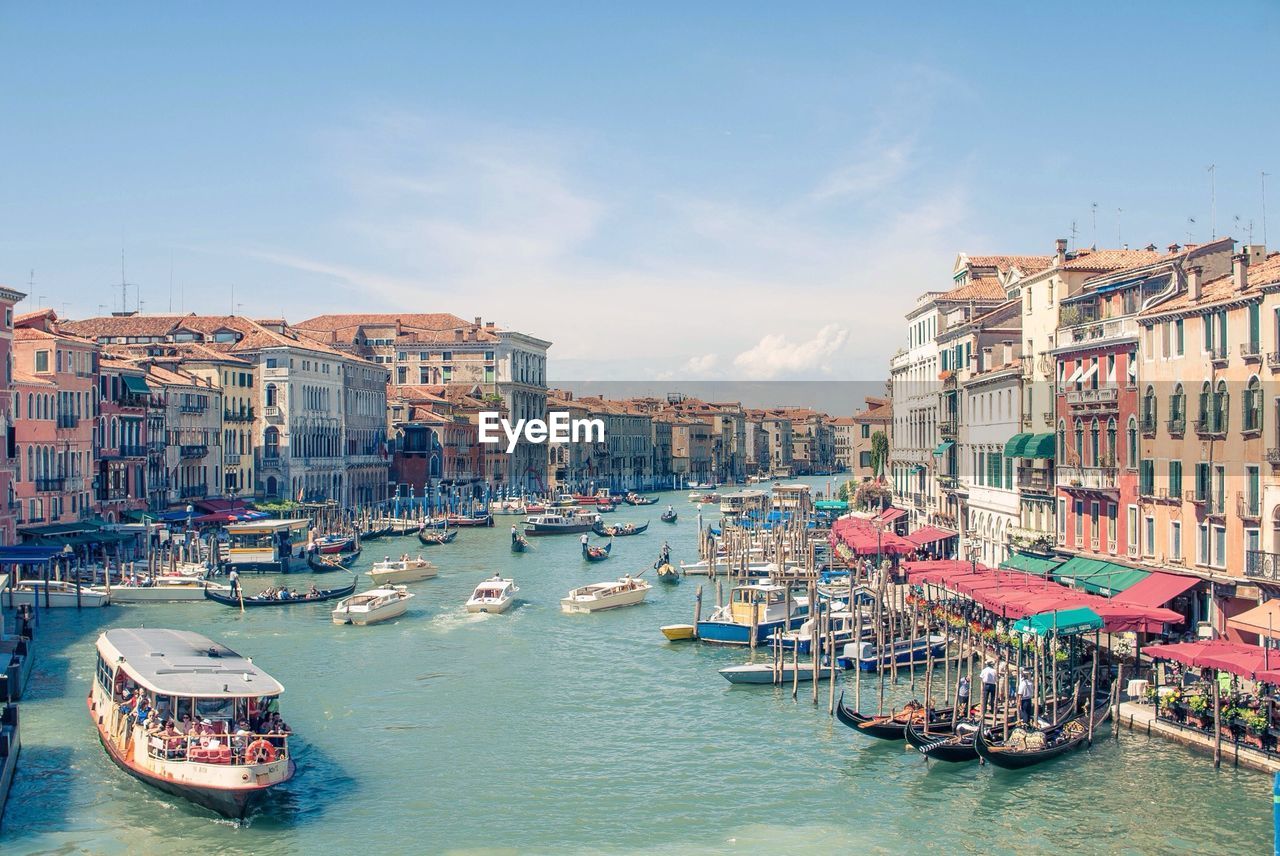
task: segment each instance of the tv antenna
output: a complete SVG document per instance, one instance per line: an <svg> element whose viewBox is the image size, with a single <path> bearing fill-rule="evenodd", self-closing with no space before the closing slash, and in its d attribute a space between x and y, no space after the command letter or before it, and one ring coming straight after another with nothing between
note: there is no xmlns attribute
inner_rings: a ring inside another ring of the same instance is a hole
<svg viewBox="0 0 1280 856"><path fill-rule="evenodd" d="M1097 245L1097 225L1096 221L1098 204L1094 201L1091 205L1092 229L1092 246L1096 251Z"/></svg>
<svg viewBox="0 0 1280 856"><path fill-rule="evenodd" d="M1267 241L1266 199L1266 194L1265 179L1269 174L1264 171L1260 173L1261 185L1262 211L1262 239L1264 246Z"/></svg>
<svg viewBox="0 0 1280 856"><path fill-rule="evenodd" d="M1124 248L1121 240L1121 222L1122 208L1117 207L1116 211L1117 217L1117 246L1120 248Z"/></svg>
<svg viewBox="0 0 1280 856"><path fill-rule="evenodd" d="M1071 227L1070 231L1072 239L1072 250L1076 249L1077 245L1077 237L1078 231L1077 226L1077 222L1074 218L1071 223Z"/></svg>
<svg viewBox="0 0 1280 856"><path fill-rule="evenodd" d="M1211 241L1216 239L1216 164L1210 164L1207 169L1210 177L1211 203Z"/></svg>
<svg viewBox="0 0 1280 856"><path fill-rule="evenodd" d="M135 284L127 281L125 274L125 253L122 247L121 256L121 276L120 281L117 285L121 291L121 310L124 314L128 312L127 305L127 289Z"/></svg>

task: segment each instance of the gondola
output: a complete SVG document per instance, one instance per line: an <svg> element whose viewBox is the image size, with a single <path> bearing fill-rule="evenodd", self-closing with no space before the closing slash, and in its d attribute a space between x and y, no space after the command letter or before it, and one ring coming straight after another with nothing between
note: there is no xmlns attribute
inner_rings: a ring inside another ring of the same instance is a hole
<svg viewBox="0 0 1280 856"><path fill-rule="evenodd" d="M669 563L665 563L656 568L657 578L664 583L677 584L681 581L681 576L678 569L673 566Z"/></svg>
<svg viewBox="0 0 1280 856"><path fill-rule="evenodd" d="M1024 738L1022 746L1016 745L1012 732L1009 740L997 741L987 738L980 731L975 735L974 747L978 756L993 765L1006 769L1020 769L1032 766L1062 755L1083 745L1089 738L1089 717L1092 716L1095 731L1110 716L1111 706L1109 697L1095 700L1092 711L1071 716L1053 727L1032 733L1043 735L1045 745L1032 748L1027 746Z"/></svg>
<svg viewBox="0 0 1280 856"><path fill-rule="evenodd" d="M371 529L361 533L360 538L361 542L375 540L379 539L392 533L392 525L379 528Z"/></svg>
<svg viewBox="0 0 1280 856"><path fill-rule="evenodd" d="M349 569L358 559L361 553L361 548L357 548L355 552L339 556L327 557L315 551L307 552L307 565L313 572L320 573Z"/></svg>
<svg viewBox="0 0 1280 856"><path fill-rule="evenodd" d="M453 527L490 527L494 526L494 521L493 514L484 514L471 516L450 514L446 519L446 525Z"/></svg>
<svg viewBox="0 0 1280 856"><path fill-rule="evenodd" d="M909 706L888 716L865 716L846 706L843 701L843 692L835 710L836 718L845 725L863 734L883 740L904 740L907 722L920 720L922 716L922 707L916 702L911 703L914 707ZM951 708L932 710L930 721L940 726L944 722L950 723Z"/></svg>
<svg viewBox="0 0 1280 856"><path fill-rule="evenodd" d="M593 527L593 532L598 535L604 537L623 537L641 534L646 531L649 525L648 520L644 525L634 526L629 530L622 526L607 526L598 521Z"/></svg>
<svg viewBox="0 0 1280 856"><path fill-rule="evenodd" d="M417 532L418 541L425 546L432 546L450 543L457 537L457 529L438 531L423 528Z"/></svg>
<svg viewBox="0 0 1280 856"><path fill-rule="evenodd" d="M598 562L608 559L612 545L611 541L602 548L586 544L582 544L582 555L585 560L591 562Z"/></svg>
<svg viewBox="0 0 1280 856"><path fill-rule="evenodd" d="M511 551L514 553L525 553L529 546L529 542L522 536L517 536L511 540Z"/></svg>
<svg viewBox="0 0 1280 856"><path fill-rule="evenodd" d="M660 518L663 522L672 524L676 523L679 514L674 510L663 512L660 516Z"/></svg>
<svg viewBox="0 0 1280 856"><path fill-rule="evenodd" d="M357 578L353 575L352 581L349 585L338 588L320 590L316 596L301 596L297 598L284 599L253 597L244 597L242 601L240 596L218 593L206 588L204 592L206 598L230 607L253 607L286 606L310 603L317 603L345 597L353 594L358 582Z"/></svg>

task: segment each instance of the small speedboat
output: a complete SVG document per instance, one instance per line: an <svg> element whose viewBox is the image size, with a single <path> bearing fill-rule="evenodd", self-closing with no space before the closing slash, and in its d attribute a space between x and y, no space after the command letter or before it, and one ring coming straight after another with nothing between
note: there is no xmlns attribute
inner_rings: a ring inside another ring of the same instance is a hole
<svg viewBox="0 0 1280 856"><path fill-rule="evenodd" d="M65 581L20 580L13 584L13 589L3 592L0 596L1 605L12 608L24 605L33 605L38 608L52 608L99 607L111 603L111 595L104 590L100 590L86 586L80 586L78 594L76 585Z"/></svg>
<svg viewBox="0 0 1280 856"><path fill-rule="evenodd" d="M468 612L475 613L501 613L510 608L519 590L512 579L505 579L496 573L492 578L487 579L478 585L465 605Z"/></svg>
<svg viewBox="0 0 1280 856"><path fill-rule="evenodd" d="M376 588L340 600L331 614L333 623L339 624L368 625L382 622L401 616L406 610L410 599L416 595L407 591L403 584Z"/></svg>
<svg viewBox="0 0 1280 856"><path fill-rule="evenodd" d="M435 577L438 573L438 568L430 561L419 556L415 558L404 558L392 561L389 557L379 562L375 562L367 574L379 586L420 581Z"/></svg>
<svg viewBox="0 0 1280 856"><path fill-rule="evenodd" d="M878 651L875 643L866 641L851 642L845 646L839 661L843 668L858 668L864 671L877 671L890 666L894 663L913 666L924 665L929 661L930 651L935 658L941 656L946 646L946 636L933 634L926 637L920 637L913 641L909 639L886 643L886 649L882 652Z"/></svg>
<svg viewBox="0 0 1280 856"><path fill-rule="evenodd" d="M110 592L111 600L117 603L175 602L186 601L205 601L204 590L207 586L220 593L229 594L230 590L228 586L209 583L199 577L166 575L148 579L112 584ZM104 587L95 585L94 590L107 593Z"/></svg>
<svg viewBox="0 0 1280 856"><path fill-rule="evenodd" d="M814 672L812 663L801 663L797 665L785 662L776 670L773 663L766 662L727 667L719 670L720 674L731 683L740 684L765 684L780 683L784 684L796 681L809 682L814 681ZM817 680L826 680L832 678L832 668L819 664Z"/></svg>
<svg viewBox="0 0 1280 856"><path fill-rule="evenodd" d="M682 641L694 639L696 631L695 626L691 624L675 624L663 626L660 629L664 636L670 641Z"/></svg>
<svg viewBox="0 0 1280 856"><path fill-rule="evenodd" d="M562 611L569 613L587 613L640 604L652 587L647 581L627 575L615 581L597 583L571 590L567 596L561 600Z"/></svg>

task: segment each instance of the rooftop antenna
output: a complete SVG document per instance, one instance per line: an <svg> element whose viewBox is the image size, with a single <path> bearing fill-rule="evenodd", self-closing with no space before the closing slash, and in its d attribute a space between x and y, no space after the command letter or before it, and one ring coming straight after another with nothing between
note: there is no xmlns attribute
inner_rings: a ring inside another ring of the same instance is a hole
<svg viewBox="0 0 1280 856"><path fill-rule="evenodd" d="M174 266L173 253L171 249L170 255L168 309L169 314L172 315L173 311L173 276Z"/></svg>
<svg viewBox="0 0 1280 856"><path fill-rule="evenodd" d="M1077 228L1077 221L1073 219L1071 223L1071 227L1070 231L1072 240L1072 250L1076 249L1078 229Z"/></svg>
<svg viewBox="0 0 1280 856"><path fill-rule="evenodd" d="M1092 227L1092 246L1096 251L1097 245L1097 225L1096 221L1098 204L1094 201L1091 205Z"/></svg>
<svg viewBox="0 0 1280 856"><path fill-rule="evenodd" d="M1269 174L1264 171L1260 173L1261 183L1262 211L1262 238L1264 246L1267 242L1266 198L1265 179Z"/></svg>
<svg viewBox="0 0 1280 856"><path fill-rule="evenodd" d="M121 278L118 286L121 290L121 311L127 313L127 290L129 286L134 284L127 282L125 274L125 252L122 247L121 256Z"/></svg>
<svg viewBox="0 0 1280 856"><path fill-rule="evenodd" d="M1207 169L1210 177L1211 203L1211 241L1216 239L1216 164L1210 164Z"/></svg>
<svg viewBox="0 0 1280 856"><path fill-rule="evenodd" d="M1121 222L1122 208L1116 208L1117 218L1117 247L1124 248L1121 240Z"/></svg>
<svg viewBox="0 0 1280 856"><path fill-rule="evenodd" d="M1196 222L1194 217L1190 216L1186 217L1188 223L1186 242L1189 246L1193 241L1193 228Z"/></svg>

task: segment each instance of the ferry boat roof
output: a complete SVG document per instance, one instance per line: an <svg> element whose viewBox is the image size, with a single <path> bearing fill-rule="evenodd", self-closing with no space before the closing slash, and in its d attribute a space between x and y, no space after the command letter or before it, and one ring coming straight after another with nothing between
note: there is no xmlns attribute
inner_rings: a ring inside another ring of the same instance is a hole
<svg viewBox="0 0 1280 856"><path fill-rule="evenodd" d="M228 524L224 527L229 534L249 534L301 528L309 523L308 518L293 518L291 519L280 519Z"/></svg>
<svg viewBox="0 0 1280 856"><path fill-rule="evenodd" d="M197 633L185 630L142 628L108 630L99 637L98 649L108 663L119 664L139 685L156 694L209 698L225 698L275 696L283 692L283 686L247 659L228 648Z"/></svg>

